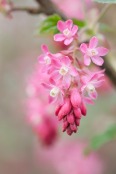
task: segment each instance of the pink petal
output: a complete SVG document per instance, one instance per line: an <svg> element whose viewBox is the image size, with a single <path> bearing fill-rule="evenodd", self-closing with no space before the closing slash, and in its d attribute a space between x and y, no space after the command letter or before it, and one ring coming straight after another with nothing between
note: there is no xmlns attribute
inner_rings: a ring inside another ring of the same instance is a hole
<svg viewBox="0 0 116 174"><path fill-rule="evenodd" d="M89 104L94 104L93 100L92 99L88 97L84 97L84 101Z"/></svg>
<svg viewBox="0 0 116 174"><path fill-rule="evenodd" d="M75 24L72 29L72 31L71 31L73 36L77 33L78 29L78 28Z"/></svg>
<svg viewBox="0 0 116 174"><path fill-rule="evenodd" d="M104 82L106 80L98 80L100 81L92 82L92 83L96 88L100 87Z"/></svg>
<svg viewBox="0 0 116 174"><path fill-rule="evenodd" d="M97 47L96 49L98 52L99 57L100 56L104 56L108 53L108 49L103 47Z"/></svg>
<svg viewBox="0 0 116 174"><path fill-rule="evenodd" d="M47 46L43 44L41 47L42 50L45 54L49 52L49 51Z"/></svg>
<svg viewBox="0 0 116 174"><path fill-rule="evenodd" d="M84 56L84 64L87 66L89 66L91 62L91 60L89 56L85 55Z"/></svg>
<svg viewBox="0 0 116 174"><path fill-rule="evenodd" d="M95 48L96 47L98 43L98 40L95 36L91 38L89 44L89 48Z"/></svg>
<svg viewBox="0 0 116 174"><path fill-rule="evenodd" d="M50 96L48 97L49 103L53 103L55 99L56 98L54 98Z"/></svg>
<svg viewBox="0 0 116 174"><path fill-rule="evenodd" d="M69 66L71 63L71 61L68 56L64 56L61 60L61 64L63 64Z"/></svg>
<svg viewBox="0 0 116 174"><path fill-rule="evenodd" d="M103 58L102 58L98 56L95 56L91 57L91 58L93 62L94 63L99 66L102 66L104 62Z"/></svg>
<svg viewBox="0 0 116 174"><path fill-rule="evenodd" d="M66 38L65 37L63 34L55 34L54 36L54 40L57 41L62 41Z"/></svg>
<svg viewBox="0 0 116 174"><path fill-rule="evenodd" d="M67 28L70 30L72 29L73 24L72 19L71 21L70 19L65 22Z"/></svg>
<svg viewBox="0 0 116 174"><path fill-rule="evenodd" d="M69 45L73 40L73 38L69 38L71 39L65 39L64 43L65 45Z"/></svg>
<svg viewBox="0 0 116 174"><path fill-rule="evenodd" d="M43 63L41 64L45 63L44 60L44 55L40 55L38 58L39 63Z"/></svg>
<svg viewBox="0 0 116 174"><path fill-rule="evenodd" d="M58 71L56 71L52 73L50 78L55 80L56 81L60 79L61 77L61 76Z"/></svg>
<svg viewBox="0 0 116 174"><path fill-rule="evenodd" d="M83 76L81 77L81 81L83 84L87 84L89 80L87 76Z"/></svg>
<svg viewBox="0 0 116 174"><path fill-rule="evenodd" d="M60 32L64 32L63 31L65 28L65 22L64 22L60 20L59 22L58 20L57 27Z"/></svg>
<svg viewBox="0 0 116 174"><path fill-rule="evenodd" d="M87 45L84 43L83 42L80 46L80 50L84 53L86 53L87 49Z"/></svg>
<svg viewBox="0 0 116 174"><path fill-rule="evenodd" d="M90 92L89 95L92 99L96 99L97 98L97 94L96 89L94 92Z"/></svg>
<svg viewBox="0 0 116 174"><path fill-rule="evenodd" d="M51 86L45 83L40 84L47 89L49 89L50 91L51 87Z"/></svg>
<svg viewBox="0 0 116 174"><path fill-rule="evenodd" d="M64 86L67 88L69 88L71 81L71 77L68 73L68 75L65 75L63 81L64 79Z"/></svg>
<svg viewBox="0 0 116 174"><path fill-rule="evenodd" d="M78 76L78 73L75 67L71 66L70 69L70 75L72 75L74 77Z"/></svg>

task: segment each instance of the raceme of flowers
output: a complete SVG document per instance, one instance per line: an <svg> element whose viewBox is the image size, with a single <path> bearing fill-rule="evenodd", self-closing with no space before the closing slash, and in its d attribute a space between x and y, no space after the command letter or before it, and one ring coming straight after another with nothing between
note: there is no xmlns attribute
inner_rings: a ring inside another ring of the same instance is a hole
<svg viewBox="0 0 116 174"><path fill-rule="evenodd" d="M97 71L92 71L90 65L94 64L98 66L102 66L104 62L103 56L104 56L108 53L108 49L98 45L98 41L97 37L93 36L88 43L79 44L79 40L78 27L73 24L72 20L63 21L59 20L57 24L57 27L60 33L54 35L54 41L59 42L63 42L67 46L67 50L63 50L55 54L51 53L46 45L41 46L43 53L37 58L41 66L41 72L48 76L47 81L42 80L42 84L46 89L48 93L49 103L55 104L56 108L55 113L60 122L62 119L63 125L62 130L67 132L68 135L70 135L77 132L82 116L86 116L87 112L86 104L93 104L97 97L97 88L101 86L104 81L104 70Z"/></svg>

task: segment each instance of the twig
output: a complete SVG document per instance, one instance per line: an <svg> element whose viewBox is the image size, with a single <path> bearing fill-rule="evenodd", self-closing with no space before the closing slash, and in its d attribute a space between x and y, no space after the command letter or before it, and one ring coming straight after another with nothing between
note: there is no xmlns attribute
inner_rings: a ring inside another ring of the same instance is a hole
<svg viewBox="0 0 116 174"><path fill-rule="evenodd" d="M12 7L10 11L11 13L12 11L16 12L14 11L18 12L16 11L23 12L21 11L26 12L32 14L39 14L43 12L41 8L37 8L25 7Z"/></svg>
<svg viewBox="0 0 116 174"><path fill-rule="evenodd" d="M107 60L108 58L109 57L105 57L105 59L104 63L102 67L104 70L104 67L106 71L105 72L106 74L110 79L115 87L116 87L116 70L113 68L112 67L110 64L111 63Z"/></svg>

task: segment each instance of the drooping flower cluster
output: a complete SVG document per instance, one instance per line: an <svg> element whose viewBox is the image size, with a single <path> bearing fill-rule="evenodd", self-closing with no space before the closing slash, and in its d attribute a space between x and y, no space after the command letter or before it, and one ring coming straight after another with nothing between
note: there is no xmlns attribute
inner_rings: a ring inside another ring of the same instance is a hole
<svg viewBox="0 0 116 174"><path fill-rule="evenodd" d="M39 67L40 66L37 66L35 72L29 78L26 90L28 96L26 104L27 110L27 120L32 127L33 130L41 142L43 144L47 146L53 144L57 137L58 133L57 127L57 123L54 117L52 116L54 115L53 110L52 108L48 107L48 103L46 97L45 99L45 94L47 95L45 90L38 82L39 78L37 77L41 76L41 78L45 80L47 77L43 76L45 75L40 74Z"/></svg>
<svg viewBox="0 0 116 174"><path fill-rule="evenodd" d="M104 70L99 71L94 73L89 66L92 62L97 65L102 66L104 61L102 57L108 53L108 49L101 47L97 47L98 43L98 39L94 36L89 40L91 41L87 44L83 43L80 45L78 41L78 27L73 24L72 20L67 20L66 22L58 21L57 27L60 32L59 34L54 35L54 41L62 42L69 47L67 50L62 50L61 52L54 54L51 53L46 45L42 45L42 49L43 53L38 58L38 60L41 65L41 72L48 76L47 83L43 79L42 85L47 89L49 97L49 103L55 103L56 107L56 114L59 120L63 120L63 131L67 131L70 136L73 132L77 132L77 128L80 124L80 122L82 115L85 116L87 112L86 103L93 104L93 102L97 97L97 93L96 88L100 87L104 81L103 76L104 78Z"/></svg>

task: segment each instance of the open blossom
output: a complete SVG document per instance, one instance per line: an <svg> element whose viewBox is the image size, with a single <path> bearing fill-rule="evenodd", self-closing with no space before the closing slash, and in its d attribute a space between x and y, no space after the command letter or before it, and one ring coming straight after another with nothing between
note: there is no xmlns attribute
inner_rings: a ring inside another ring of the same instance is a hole
<svg viewBox="0 0 116 174"><path fill-rule="evenodd" d="M44 83L41 84L48 90L49 94L49 103L53 103L62 104L63 102L63 97L64 93L61 87L62 86L58 86L52 79L50 84Z"/></svg>
<svg viewBox="0 0 116 174"><path fill-rule="evenodd" d="M60 20L59 22L58 20L57 26L58 30L62 33L54 35L54 39L55 41L59 41L59 42L63 41L65 45L69 45L74 39L77 35L77 32L78 28L75 24L74 26L72 20L68 20L64 22Z"/></svg>
<svg viewBox="0 0 116 174"><path fill-rule="evenodd" d="M42 54L38 57L39 63L43 65L43 67L42 71L45 72L49 72L54 70L53 64L54 65L56 65L58 57L61 55L59 54L53 54L49 52L51 51L49 51L47 46L46 45L42 45L41 48L43 52L43 54Z"/></svg>
<svg viewBox="0 0 116 174"><path fill-rule="evenodd" d="M62 83L65 88L69 88L69 87L71 83L72 77L76 77L78 74L75 68L74 67L73 65L72 67L71 61L68 56L63 56L65 57L62 57L58 64L53 72L50 77L56 81L58 81Z"/></svg>
<svg viewBox="0 0 116 174"><path fill-rule="evenodd" d="M91 59L93 63L100 66L103 65L104 61L102 57L100 56L104 56L108 53L108 49L103 47L97 47L98 43L98 40L95 36L90 39L89 46L86 45L88 44L83 43L81 44L80 49L81 51L84 55L84 64L87 66L89 66L91 62Z"/></svg>
<svg viewBox="0 0 116 174"><path fill-rule="evenodd" d="M100 87L103 83L104 81L103 76L104 78L104 73L103 75L104 70L100 71L88 74L84 76L82 76L81 81L82 81L82 85L81 90L83 94L84 94L86 91L91 99L96 99L97 97L97 93L96 88Z"/></svg>

